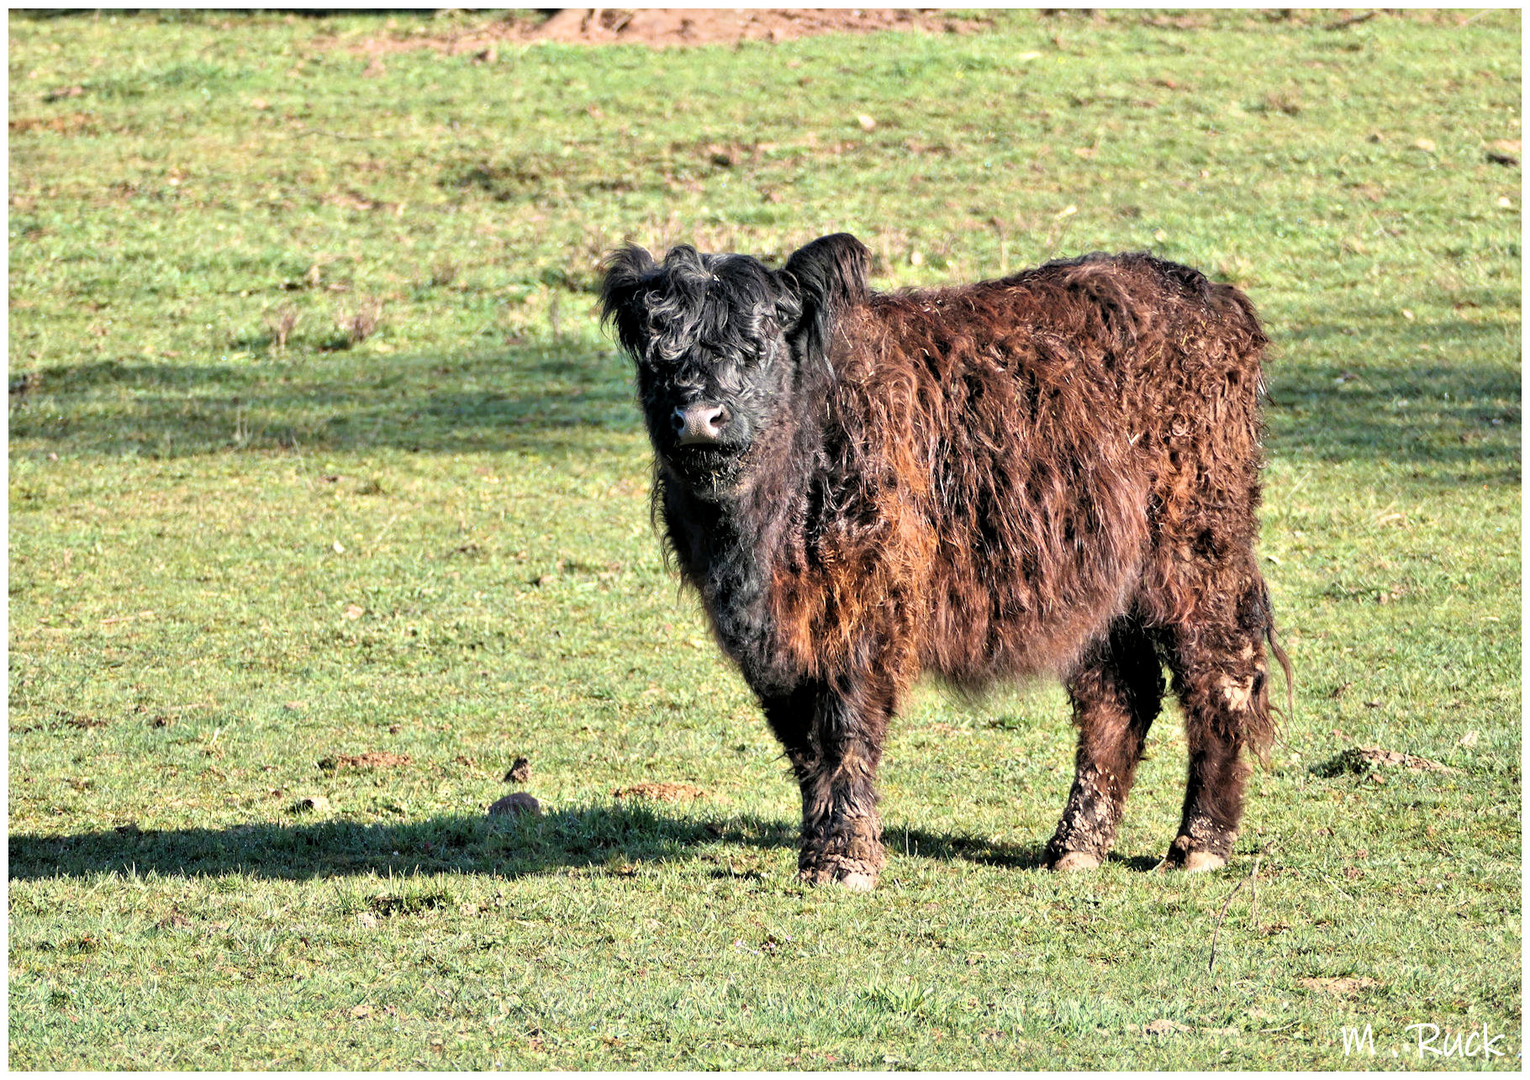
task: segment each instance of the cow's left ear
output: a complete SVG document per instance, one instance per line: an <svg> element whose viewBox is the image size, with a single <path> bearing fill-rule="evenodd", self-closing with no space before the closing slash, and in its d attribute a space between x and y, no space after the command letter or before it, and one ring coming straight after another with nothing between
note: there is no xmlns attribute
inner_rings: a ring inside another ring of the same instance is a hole
<svg viewBox="0 0 1530 1080"><path fill-rule="evenodd" d="M860 241L848 233L837 233L817 239L792 254L779 274L783 287L799 303L800 312L788 335L801 359L825 356L836 321L850 308L865 302L869 294L867 282L870 264L870 252Z"/></svg>
<svg viewBox="0 0 1530 1080"><path fill-rule="evenodd" d="M614 326L621 344L635 359L641 357L646 348L648 321L644 298L651 280L658 270L658 265L647 250L632 244L628 244L609 253L603 263L604 277L601 290L602 324Z"/></svg>

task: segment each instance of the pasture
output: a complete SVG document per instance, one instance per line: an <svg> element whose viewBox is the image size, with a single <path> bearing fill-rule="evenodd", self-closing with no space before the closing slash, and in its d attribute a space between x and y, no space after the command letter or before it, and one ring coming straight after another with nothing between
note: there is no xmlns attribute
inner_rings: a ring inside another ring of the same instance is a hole
<svg viewBox="0 0 1530 1080"><path fill-rule="evenodd" d="M9 24L9 1063L14 1069L610 1069L1451 1068L1485 1063L1418 1052L1412 1025L1499 1036L1489 1067L1518 1069L1521 1048L1520 13L1000 13L951 17L952 28L665 49L493 40L495 15L13 14ZM1234 863L1213 875L1153 874L1178 818L1185 750L1174 707L1155 726L1112 860L1090 875L1050 876L1038 866L1072 776L1073 733L1057 686L1003 689L976 703L927 684L889 737L881 779L889 863L875 893L804 889L795 879L796 787L755 705L664 564L648 518L648 453L624 360L595 322L599 258L622 239L770 256L842 229L872 248L877 289L975 279L1090 250L1148 249L1243 287L1266 319L1272 353L1262 554L1298 697L1269 767L1256 769ZM486 817L486 806L514 789L541 800L543 817ZM1370 1025L1376 1056L1344 1047L1343 1028ZM517 756L532 764L524 786L501 781Z"/></svg>

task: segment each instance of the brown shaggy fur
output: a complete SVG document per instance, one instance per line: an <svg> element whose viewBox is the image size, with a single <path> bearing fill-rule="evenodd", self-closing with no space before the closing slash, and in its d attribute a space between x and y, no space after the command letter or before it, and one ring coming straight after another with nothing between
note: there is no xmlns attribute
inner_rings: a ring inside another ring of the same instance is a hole
<svg viewBox="0 0 1530 1080"><path fill-rule="evenodd" d="M1225 863L1237 834L1248 767L1239 752L1264 753L1273 735L1265 644L1274 645L1271 605L1254 555L1259 497L1261 357L1266 341L1251 304L1240 291L1147 255L1088 256L969 286L878 295L865 289L865 250L850 237L833 237L833 287L817 298L832 314L821 354L794 342L798 365L825 365L825 377L798 376L791 416L777 416L747 449L735 488L719 512L690 499L661 466L658 497L683 570L704 596L723 644L749 675L804 787L804 878L872 883L883 863L872 784L886 726L921 670L976 688L998 679L1053 674L1066 681L1079 731L1076 780L1046 857L1049 866L1091 867L1108 853L1164 688L1163 663L1185 712L1190 761L1182 823L1167 860L1196 870ZM710 539L732 520L752 523L747 558L764 584L757 642L745 642L713 581L720 555ZM798 253L781 274L789 287Z"/></svg>

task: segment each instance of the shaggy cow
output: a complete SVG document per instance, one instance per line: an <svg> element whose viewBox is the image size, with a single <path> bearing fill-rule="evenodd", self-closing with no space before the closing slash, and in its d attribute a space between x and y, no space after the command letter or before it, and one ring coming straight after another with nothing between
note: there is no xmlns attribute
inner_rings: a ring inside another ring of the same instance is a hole
<svg viewBox="0 0 1530 1080"><path fill-rule="evenodd" d="M699 592L722 648L737 662L786 752L803 792L800 877L869 890L885 863L873 784L887 725L922 669L966 688L1049 672L1065 680L1079 731L1074 785L1044 861L1056 870L1096 867L1109 853L1168 671L1186 717L1190 767L1181 825L1165 861L1192 871L1224 866L1237 835L1248 768L1239 751L1263 755L1272 736L1265 642L1288 671L1256 560L1262 331L1247 297L1193 270L1142 254L1084 256L971 286L882 294L867 290L868 252L852 235L833 234L806 245L775 272L748 256L672 248L661 264L633 245L607 257L603 313L636 363L638 393L656 456L655 506L684 579Z"/></svg>

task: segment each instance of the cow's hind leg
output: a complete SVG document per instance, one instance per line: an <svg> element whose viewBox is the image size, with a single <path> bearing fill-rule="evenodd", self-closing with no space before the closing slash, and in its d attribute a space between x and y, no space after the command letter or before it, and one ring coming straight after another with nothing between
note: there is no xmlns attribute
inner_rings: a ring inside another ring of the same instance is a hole
<svg viewBox="0 0 1530 1080"><path fill-rule="evenodd" d="M1187 787L1180 829L1166 857L1167 865L1193 871L1218 869L1230 859L1243 811L1245 787L1251 770L1241 751L1265 752L1273 733L1265 642L1271 623L1267 592L1256 569L1243 574L1233 589L1213 594L1221 603L1204 603L1195 619L1172 629L1169 650L1174 689L1184 709L1189 756Z"/></svg>
<svg viewBox="0 0 1530 1080"><path fill-rule="evenodd" d="M1124 619L1117 622L1066 682L1079 731L1074 782L1063 815L1044 855L1047 867L1058 870L1089 869L1101 865L1114 842L1126 799L1133 782L1149 728L1159 712L1164 686L1160 663L1152 641L1137 623Z"/></svg>
<svg viewBox="0 0 1530 1080"><path fill-rule="evenodd" d="M890 706L872 687L836 688L819 684L762 702L769 722L784 745L802 792L802 820L799 877L808 884L840 883L857 892L873 889L885 863L874 783Z"/></svg>

